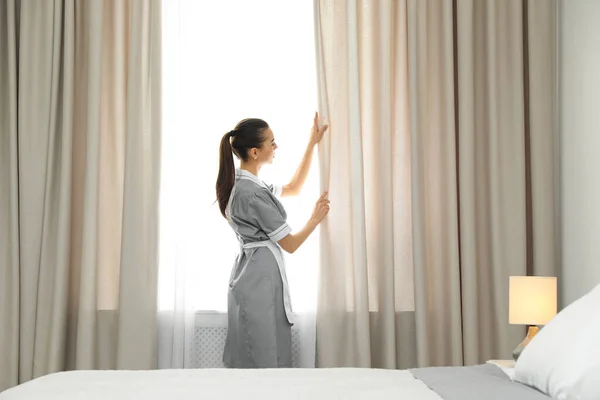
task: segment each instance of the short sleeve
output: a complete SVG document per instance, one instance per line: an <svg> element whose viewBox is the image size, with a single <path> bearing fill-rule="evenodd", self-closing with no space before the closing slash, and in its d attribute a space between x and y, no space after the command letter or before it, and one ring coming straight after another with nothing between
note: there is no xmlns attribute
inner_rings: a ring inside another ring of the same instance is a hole
<svg viewBox="0 0 600 400"><path fill-rule="evenodd" d="M292 230L290 226L287 224L284 211L281 205L266 192L257 192L251 200L249 210L252 214L252 218L257 224L267 235L273 241L277 242L290 234Z"/></svg>
<svg viewBox="0 0 600 400"><path fill-rule="evenodd" d="M266 185L269 190L275 197L280 198L282 193L283 187L284 186L280 185L266 184Z"/></svg>

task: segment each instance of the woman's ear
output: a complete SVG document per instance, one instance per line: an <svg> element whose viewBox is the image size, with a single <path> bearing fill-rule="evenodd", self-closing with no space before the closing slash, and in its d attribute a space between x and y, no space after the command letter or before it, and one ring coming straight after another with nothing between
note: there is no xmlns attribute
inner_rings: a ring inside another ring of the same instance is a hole
<svg viewBox="0 0 600 400"><path fill-rule="evenodd" d="M252 148L249 153L250 153L251 158L255 160L258 158L258 149L256 148Z"/></svg>

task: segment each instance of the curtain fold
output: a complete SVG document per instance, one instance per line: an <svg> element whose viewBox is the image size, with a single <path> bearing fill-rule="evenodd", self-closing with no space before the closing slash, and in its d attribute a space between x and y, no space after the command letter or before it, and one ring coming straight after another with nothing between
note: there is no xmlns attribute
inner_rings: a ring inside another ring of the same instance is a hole
<svg viewBox="0 0 600 400"><path fill-rule="evenodd" d="M404 134L409 128L408 96L406 92L407 78L405 33L406 7L395 1L365 2L315 1L317 50L320 90L320 114L330 121L330 132L319 152L323 189L329 189L333 210L322 225L321 247L322 252L317 321L318 366L363 366L379 365L393 368L414 364L414 339L415 335L412 275L411 215L407 207L411 202L410 189L410 137Z"/></svg>
<svg viewBox="0 0 600 400"><path fill-rule="evenodd" d="M164 56L161 61L161 67L164 71L164 130L172 132L163 145L165 161L162 165L162 188L160 196L161 210L159 287L162 296L159 300L160 306L158 317L158 369L189 368L194 366L194 332L196 324L196 317L190 294L197 291L197 280L191 278L194 263L185 262L190 250L185 250L186 244L194 241L183 227L195 226L188 212L181 212L182 208L188 209L196 199L183 189L189 189L184 180L179 181L170 177L182 175L175 172L180 167L185 172L198 169L190 168L189 164L181 161L183 149L189 148L189 139L185 136L181 139L177 136L186 132L184 125L186 99L182 84L186 79L182 78L184 65L189 65L189 59L182 58L187 54L181 34L187 29L181 14L189 16L190 10L182 10L186 3L180 0L162 3L163 22L162 29L162 38L164 42ZM187 199L186 207L181 207L181 198ZM165 297L168 301L168 306L164 305Z"/></svg>
<svg viewBox="0 0 600 400"><path fill-rule="evenodd" d="M320 148L323 189L329 189L333 207L322 232L322 261L317 323L319 366L366 366L395 368L418 366L476 364L491 358L505 358L522 338L523 329L508 325L508 276L513 275L556 275L556 177L554 61L554 4L541 1L449 1L435 0L377 1L315 0L315 13L321 113L330 120L330 141Z"/></svg>
<svg viewBox="0 0 600 400"><path fill-rule="evenodd" d="M130 6L128 56L126 118L127 116L122 232L120 268L119 329L117 356L117 369L137 369L156 368L157 361L158 230L159 190L161 139L161 43L161 1L134 1ZM140 326L147 330L143 335L139 334Z"/></svg>
<svg viewBox="0 0 600 400"><path fill-rule="evenodd" d="M521 337L522 330L508 325L508 275L527 275L528 236L527 221L527 163L526 144L527 138L523 46L525 42L522 1L490 2L465 1L457 3L457 26L458 102L459 190L461 226L461 248L462 298L464 318L464 357L466 363L474 363L483 357L488 359L497 355L508 354Z"/></svg>
<svg viewBox="0 0 600 400"><path fill-rule="evenodd" d="M560 256L558 244L559 226L559 162L558 129L557 69L558 69L556 37L557 4L542 0L528 0L526 12L528 32L527 41L528 50L526 59L529 69L527 84L528 96L529 121L530 173L531 210L532 272L538 275L556 275Z"/></svg>
<svg viewBox="0 0 600 400"><path fill-rule="evenodd" d="M156 251L160 144L160 0L122 2L58 0L39 2L23 2L11 0L0 4L1 25L10 27L0 33L1 66L0 70L2 130L0 138L0 220L0 243L2 258L0 268L2 334L0 338L0 390L48 373L69 369L154 368L156 363Z"/></svg>
<svg viewBox="0 0 600 400"><path fill-rule="evenodd" d="M20 262L19 241L18 145L17 128L17 93L18 87L17 74L18 20L15 16L19 13L17 1L0 2L0 25L6 28L0 30L0 186L0 294L0 315L2 319L0 347L0 357L3 361L0 365L0 391L17 383L19 376L18 366L19 352L20 317L18 307L20 294L19 281L19 267Z"/></svg>
<svg viewBox="0 0 600 400"><path fill-rule="evenodd" d="M462 326L460 296L460 278L458 196L456 188L457 162L454 101L453 28L453 8L451 2L434 0L420 1L409 0L407 4L407 36L409 51L404 62L408 63L409 77L410 131L403 132L411 136L411 149L412 185L410 190L412 198L413 266L414 271L417 365L456 365L462 363Z"/></svg>

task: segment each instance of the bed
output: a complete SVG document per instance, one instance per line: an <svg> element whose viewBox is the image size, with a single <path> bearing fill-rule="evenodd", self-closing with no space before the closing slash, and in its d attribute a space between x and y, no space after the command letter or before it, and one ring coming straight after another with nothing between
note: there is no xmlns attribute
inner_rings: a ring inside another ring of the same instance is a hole
<svg viewBox="0 0 600 400"><path fill-rule="evenodd" d="M84 399L88 400L105 399L117 400L132 399L156 400L201 399L258 399L262 400L299 399L322 400L340 399L455 400L548 400L548 397L529 387L512 381L510 377L510 370L504 370L491 363L470 367L427 368L406 370L361 369L357 368L321 369L228 370L224 369L168 370L144 371L77 371L57 373L45 376L0 393L0 400L67 400Z"/></svg>
<svg viewBox="0 0 600 400"><path fill-rule="evenodd" d="M350 368L342 369L265 369L261 370L203 369L139 371L76 371L51 374L23 384L0 393L0 400L73 400L78 399L95 400L100 399L123 400L127 399L164 400L218 399L227 400L253 399L266 400L295 399L323 400L327 399L445 400L538 400L561 399L600 400L600 347L597 342L600 332L600 283L589 293L567 306L534 337L521 354L515 368L501 368L498 362L466 367L447 367L392 370Z"/></svg>

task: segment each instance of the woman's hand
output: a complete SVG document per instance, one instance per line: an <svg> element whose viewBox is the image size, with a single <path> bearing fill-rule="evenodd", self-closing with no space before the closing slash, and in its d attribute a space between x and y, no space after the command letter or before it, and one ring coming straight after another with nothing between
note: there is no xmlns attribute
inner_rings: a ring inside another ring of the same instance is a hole
<svg viewBox="0 0 600 400"><path fill-rule="evenodd" d="M278 241L278 242L282 249L289 253L294 253L305 241L327 215L330 209L329 200L326 198L328 193L326 192L321 195L316 204L311 218L304 227L304 228L297 233L288 235Z"/></svg>
<svg viewBox="0 0 600 400"><path fill-rule="evenodd" d="M318 122L318 113L315 113L314 122L311 132L310 141L305 151L305 153L300 164L297 169L295 174L288 184L283 187L282 197L298 195L300 192L308 175L314 151L315 146L319 143L328 127L327 124L319 129Z"/></svg>
<svg viewBox="0 0 600 400"><path fill-rule="evenodd" d="M324 192L320 197L316 203L311 219L318 224L326 217L330 210L330 202L327 198L328 192Z"/></svg>
<svg viewBox="0 0 600 400"><path fill-rule="evenodd" d="M313 125L311 132L310 145L313 146L317 145L321 140L325 132L328 128L328 124L321 127L319 127L318 122L318 112L316 112L315 115Z"/></svg>

